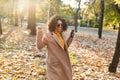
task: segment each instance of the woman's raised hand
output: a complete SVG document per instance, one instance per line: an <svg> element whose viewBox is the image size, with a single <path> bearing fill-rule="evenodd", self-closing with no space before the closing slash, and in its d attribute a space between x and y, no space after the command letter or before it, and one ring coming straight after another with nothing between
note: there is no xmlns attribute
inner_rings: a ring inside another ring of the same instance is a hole
<svg viewBox="0 0 120 80"><path fill-rule="evenodd" d="M43 32L42 31L42 30L41 26L39 26L37 27L37 31Z"/></svg>
<svg viewBox="0 0 120 80"><path fill-rule="evenodd" d="M71 29L70 37L73 38L75 34L73 29L72 31Z"/></svg>

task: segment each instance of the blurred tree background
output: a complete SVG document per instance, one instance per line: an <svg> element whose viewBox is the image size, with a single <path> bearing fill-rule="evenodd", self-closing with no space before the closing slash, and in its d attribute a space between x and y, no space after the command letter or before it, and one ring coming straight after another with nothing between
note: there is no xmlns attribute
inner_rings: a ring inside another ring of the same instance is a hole
<svg viewBox="0 0 120 80"><path fill-rule="evenodd" d="M35 27L37 24L38 23L46 23L47 21L51 16L56 14L64 17L67 21L69 26L73 26L76 24L75 21L75 17L77 9L79 8L79 10L77 13L77 20L76 20L78 25L77 26L85 27L89 27L98 28L100 19L100 6L101 0L86 0L84 3L84 7L82 6L80 0L75 0L76 2L76 7L73 7L69 4L64 4L62 0L27 0L0 0L0 34L2 34L2 25L8 24L11 25L20 26L27 25L29 26L29 24ZM116 0L105 0L105 7L104 11L103 28L110 29L118 29L119 25L120 18L119 14L120 15L117 10L118 7L119 9L119 5L117 8L115 4L119 2ZM35 32L35 30L33 27L31 27L33 30ZM34 35L35 33L32 32L30 33ZM80 2L80 5L77 4L79 4ZM29 29L29 27L27 28Z"/></svg>
<svg viewBox="0 0 120 80"><path fill-rule="evenodd" d="M69 37L70 30L74 29L76 33L72 44L69 49L71 62L72 62L72 66L73 70L74 78L73 80L95 80L99 79L104 80L110 79L108 80L120 80L120 72L119 72L117 73L117 69L119 69L118 71L120 71L119 60L120 58L120 0L65 0L0 0L0 55L0 66L1 64L0 71L0 79L3 80L17 80L18 78L22 80L24 79L31 80L39 80L39 78L42 80L46 80L46 72L45 65L46 49L44 49L40 51L36 48L36 27L40 26L43 28L43 32L44 34L46 28L46 24L50 17L54 15L59 15L61 16L67 21L68 25L68 30L65 35ZM108 71L114 73L116 73L117 74L110 74L109 75ZM75 2L71 5L71 1ZM103 32L103 39L102 36L102 30ZM97 36L98 34L98 38L96 38ZM43 79L41 78L43 75Z"/></svg>

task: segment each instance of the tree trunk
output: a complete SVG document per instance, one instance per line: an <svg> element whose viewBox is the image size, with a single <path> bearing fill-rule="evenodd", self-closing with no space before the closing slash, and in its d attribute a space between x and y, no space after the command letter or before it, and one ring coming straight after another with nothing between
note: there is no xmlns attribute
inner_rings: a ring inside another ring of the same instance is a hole
<svg viewBox="0 0 120 80"><path fill-rule="evenodd" d="M28 19L28 29L32 30L31 31L30 34L32 35L36 35L36 23L35 10L36 12L35 7L35 1L34 0L30 0L29 8Z"/></svg>
<svg viewBox="0 0 120 80"><path fill-rule="evenodd" d="M116 24L113 24L113 29L116 30Z"/></svg>
<svg viewBox="0 0 120 80"><path fill-rule="evenodd" d="M14 18L13 19L14 14L13 16L14 8L14 0L9 0L9 10L8 8L9 12L8 10L9 14L8 12L9 18L9 22L10 24L14 24L14 20L13 22Z"/></svg>
<svg viewBox="0 0 120 80"><path fill-rule="evenodd" d="M20 20L21 28L23 26L24 14L23 10L24 11L23 9L20 14Z"/></svg>
<svg viewBox="0 0 120 80"><path fill-rule="evenodd" d="M0 36L2 33L2 28L1 17L0 20Z"/></svg>
<svg viewBox="0 0 120 80"><path fill-rule="evenodd" d="M18 14L16 9L15 14L15 26L18 26Z"/></svg>
<svg viewBox="0 0 120 80"><path fill-rule="evenodd" d="M99 28L98 33L100 40L102 37L102 29L103 25L104 13L104 0L101 0L101 4L100 8L101 10L100 15Z"/></svg>
<svg viewBox="0 0 120 80"><path fill-rule="evenodd" d="M75 16L75 24L74 22L75 28L75 32L77 32L77 28L78 24L77 20L78 18L78 11L77 9Z"/></svg>
<svg viewBox="0 0 120 80"><path fill-rule="evenodd" d="M92 5L94 12L96 19L97 24L98 22L98 12L96 12L94 5L94 4L96 0L94 0L94 3L93 1Z"/></svg>
<svg viewBox="0 0 120 80"><path fill-rule="evenodd" d="M29 2L28 9L28 22L27 29L30 29L31 21L31 9L30 11L31 5L31 0L29 0L28 4Z"/></svg>
<svg viewBox="0 0 120 80"><path fill-rule="evenodd" d="M23 25L22 26L23 23L23 19L21 18L20 20L21 24L21 28Z"/></svg>
<svg viewBox="0 0 120 80"><path fill-rule="evenodd" d="M78 17L78 13L80 9L80 4L81 0L80 0L78 5L78 9L76 10L75 17L75 24L74 22L75 28L75 32L77 32L78 22L77 23Z"/></svg>
<svg viewBox="0 0 120 80"><path fill-rule="evenodd" d="M120 9L117 3L115 6L118 13L120 14Z"/></svg>
<svg viewBox="0 0 120 80"><path fill-rule="evenodd" d="M14 4L15 8L14 6L15 14L15 24L13 25L18 26L18 9L17 11L18 7L18 0L14 0Z"/></svg>
<svg viewBox="0 0 120 80"><path fill-rule="evenodd" d="M119 26L119 30L116 44L115 52L113 57L112 62L109 67L109 72L111 72L115 73L119 62L120 54L120 28Z"/></svg>

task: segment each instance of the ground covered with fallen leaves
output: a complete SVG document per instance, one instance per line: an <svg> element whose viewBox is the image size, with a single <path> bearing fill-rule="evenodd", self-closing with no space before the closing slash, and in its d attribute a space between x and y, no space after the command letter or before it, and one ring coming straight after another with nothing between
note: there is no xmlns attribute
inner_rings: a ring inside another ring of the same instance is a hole
<svg viewBox="0 0 120 80"><path fill-rule="evenodd" d="M36 36L33 36L29 35L29 32L31 31L24 29L26 28L18 27L11 27L8 29L3 30L5 31L5 32L0 40L0 80L47 80L46 75L46 62L45 64L46 58L46 48L43 48L43 49L39 51L36 47ZM73 73L73 80L120 80L120 64L118 65L117 72L115 73L110 73L108 72L108 68L113 56L116 44L116 41L117 37L109 36L103 36L103 38L102 39L98 39L98 36L94 34L95 35L93 35L82 33L78 32L80 33L76 33L73 41L70 47L69 48L69 53L72 65ZM68 37L69 32L70 31L66 32ZM10 32L6 35L4 35L8 32Z"/></svg>

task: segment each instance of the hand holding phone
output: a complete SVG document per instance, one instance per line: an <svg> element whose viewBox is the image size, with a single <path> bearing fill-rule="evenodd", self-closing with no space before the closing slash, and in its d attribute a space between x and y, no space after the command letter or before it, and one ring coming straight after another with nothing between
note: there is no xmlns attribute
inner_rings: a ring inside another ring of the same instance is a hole
<svg viewBox="0 0 120 80"><path fill-rule="evenodd" d="M43 29L39 26L38 28L37 26L37 30L41 32L42 30Z"/></svg>
<svg viewBox="0 0 120 80"><path fill-rule="evenodd" d="M72 37L73 39L74 35L74 30L71 30L70 37Z"/></svg>

